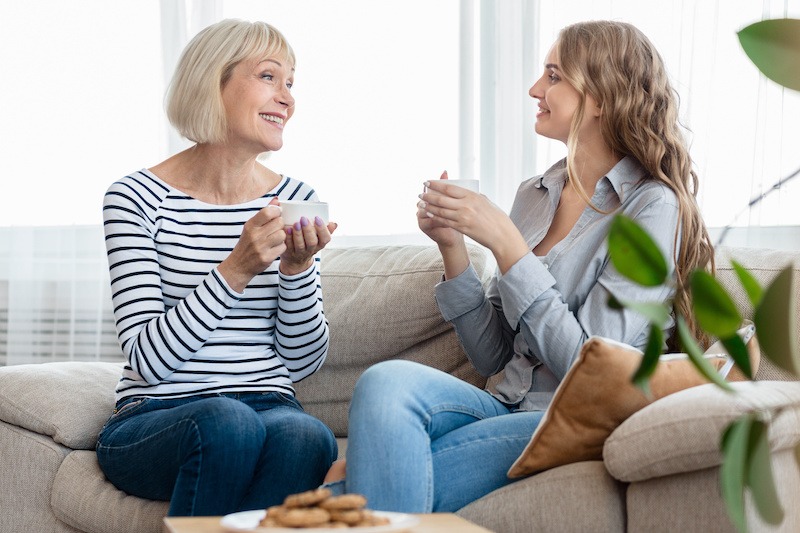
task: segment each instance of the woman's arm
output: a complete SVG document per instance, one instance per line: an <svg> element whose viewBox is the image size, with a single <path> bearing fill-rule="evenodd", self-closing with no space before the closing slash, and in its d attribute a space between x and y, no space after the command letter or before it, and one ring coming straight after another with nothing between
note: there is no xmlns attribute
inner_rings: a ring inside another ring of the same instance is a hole
<svg viewBox="0 0 800 533"><path fill-rule="evenodd" d="M307 271L291 276L279 273L278 306L276 325L276 340L275 349L278 356L289 371L293 382L300 381L317 371L322 365L328 353L329 339L329 326L324 314L319 268L320 260L317 256Z"/></svg>
<svg viewBox="0 0 800 533"><path fill-rule="evenodd" d="M153 181L141 181L128 177L112 185L104 197L104 227L115 321L120 344L131 368L150 384L160 383L194 355L241 296L231 289L216 269L212 270L192 292L177 305L166 311L162 283L154 240L153 203L158 201L159 185Z"/></svg>

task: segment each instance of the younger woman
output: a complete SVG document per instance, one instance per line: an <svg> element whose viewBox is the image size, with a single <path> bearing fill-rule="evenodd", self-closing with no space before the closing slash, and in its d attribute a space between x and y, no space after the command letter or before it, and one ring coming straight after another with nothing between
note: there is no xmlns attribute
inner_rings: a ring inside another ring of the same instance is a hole
<svg viewBox="0 0 800 533"><path fill-rule="evenodd" d="M713 252L695 200L697 181L679 126L677 100L660 57L650 41L630 24L600 21L577 24L564 28L547 56L543 73L528 92L538 103L535 132L566 143L569 155L542 174L521 183L509 217L483 196L436 180L428 182L418 204L418 227L437 244L444 262L444 279L434 290L443 317L452 323L473 365L485 376L505 372L493 395L437 370L407 361L386 361L367 370L357 383L350 411L345 490L366 495L372 508L417 513L436 511L452 512L512 481L505 474L527 444L560 383L590 336L598 335L643 348L648 336L648 322L635 312L611 310L606 302L611 294L623 300L673 301L678 310L685 311L689 304L685 287L690 270L708 265ZM621 276L610 264L606 239L615 212L633 218L651 234L667 256L675 259L672 268L678 287L676 295L664 287L644 289ZM469 262L464 234L489 249L496 259L498 269L486 292Z"/></svg>

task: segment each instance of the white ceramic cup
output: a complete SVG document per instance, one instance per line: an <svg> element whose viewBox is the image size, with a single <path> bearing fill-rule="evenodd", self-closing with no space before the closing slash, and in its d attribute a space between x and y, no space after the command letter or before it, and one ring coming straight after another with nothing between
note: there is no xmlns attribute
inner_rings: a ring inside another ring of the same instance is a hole
<svg viewBox="0 0 800 533"><path fill-rule="evenodd" d="M312 224L317 216L321 218L326 225L329 221L329 211L327 202L288 200L281 200L280 203L284 225L292 225L300 221L301 217L305 216Z"/></svg>
<svg viewBox="0 0 800 533"><path fill-rule="evenodd" d="M480 194L479 179L447 179L445 180L440 180L441 182L445 182L449 184L461 187Z"/></svg>

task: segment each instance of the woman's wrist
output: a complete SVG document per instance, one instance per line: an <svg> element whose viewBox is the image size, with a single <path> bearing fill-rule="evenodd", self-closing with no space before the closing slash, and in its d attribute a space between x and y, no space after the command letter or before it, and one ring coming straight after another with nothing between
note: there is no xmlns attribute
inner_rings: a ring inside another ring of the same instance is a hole
<svg viewBox="0 0 800 533"><path fill-rule="evenodd" d="M315 260L313 256L308 259L300 263L291 262L282 259L280 262L279 269L280 273L287 276L293 276L307 271L313 264Z"/></svg>
<svg viewBox="0 0 800 533"><path fill-rule="evenodd" d="M529 253L532 253L526 242L519 234L518 238L514 238L502 241L492 248L492 252L495 258L499 270L501 274L505 274L510 268Z"/></svg>
<svg viewBox="0 0 800 533"><path fill-rule="evenodd" d="M439 244L439 250L443 260L445 279L451 279L456 277L465 271L468 267L470 263L469 255L463 238L461 241L455 244L444 246Z"/></svg>
<svg viewBox="0 0 800 533"><path fill-rule="evenodd" d="M218 265L217 270L231 289L239 293L244 292L245 288L252 278L253 277L239 272L233 268L227 260L226 260Z"/></svg>

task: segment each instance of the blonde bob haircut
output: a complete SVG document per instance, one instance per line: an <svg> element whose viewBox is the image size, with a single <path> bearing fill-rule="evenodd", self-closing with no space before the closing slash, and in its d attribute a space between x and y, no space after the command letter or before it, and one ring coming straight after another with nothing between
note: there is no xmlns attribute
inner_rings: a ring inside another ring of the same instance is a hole
<svg viewBox="0 0 800 533"><path fill-rule="evenodd" d="M170 84L166 100L166 110L169 121L182 136L197 143L211 143L224 142L227 137L227 122L222 96L222 90L229 79L235 66L244 60L256 58L262 59L274 57L284 61L293 69L295 65L295 54L285 38L276 28L264 22L251 22L227 18L202 30L191 40L182 53Z"/></svg>

